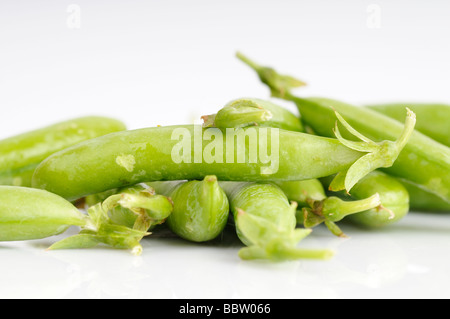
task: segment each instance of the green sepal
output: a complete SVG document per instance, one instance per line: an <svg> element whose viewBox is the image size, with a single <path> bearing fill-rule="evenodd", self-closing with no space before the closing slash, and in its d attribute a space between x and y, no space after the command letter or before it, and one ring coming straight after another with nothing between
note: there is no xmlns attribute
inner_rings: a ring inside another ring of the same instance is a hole
<svg viewBox="0 0 450 319"><path fill-rule="evenodd" d="M287 75L282 75L276 72L273 68L262 66L251 60L247 57L242 54L239 51L236 55L239 59L256 71L261 81L270 87L272 97L278 97L283 98L290 93L290 90L296 88L308 85L304 82L294 77Z"/></svg>
<svg viewBox="0 0 450 319"><path fill-rule="evenodd" d="M300 249L296 247L298 243L309 235L313 231L310 229L295 229L288 231L279 229L273 224L262 218L246 213L239 209L236 222L242 236L244 236L249 243L248 247L242 248L239 252L239 257L245 260L258 259L266 259L274 261L280 261L302 259L308 258L315 259L329 259L334 253L328 250L310 250ZM297 206L294 202L291 207L293 215Z"/></svg>
<svg viewBox="0 0 450 319"><path fill-rule="evenodd" d="M74 249L92 248L98 245L100 242L95 235L89 234L85 234L81 233L76 235L63 239L57 242L48 248L48 250Z"/></svg>
<svg viewBox="0 0 450 319"><path fill-rule="evenodd" d="M340 123L353 135L362 141L353 141L343 138L336 123L334 131L336 137L341 143L349 148L361 152L369 153L360 158L345 172L338 173L330 186L335 191L345 190L349 193L353 186L364 177L373 171L379 168L384 168L391 167L408 141L414 130L416 119L415 115L411 110L407 109L407 115L403 132L396 141L387 141L375 142L356 131L336 110L335 113Z"/></svg>

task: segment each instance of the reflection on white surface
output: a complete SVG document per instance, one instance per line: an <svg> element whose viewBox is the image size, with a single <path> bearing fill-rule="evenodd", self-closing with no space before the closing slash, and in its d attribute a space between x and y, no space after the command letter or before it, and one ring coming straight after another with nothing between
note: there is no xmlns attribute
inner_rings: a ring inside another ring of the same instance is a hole
<svg viewBox="0 0 450 319"><path fill-rule="evenodd" d="M0 245L0 298L233 298L413 298L417 297L432 298L450 298L450 260L447 256L450 249L450 219L448 215L412 214L396 226L377 232L361 230L345 225L344 230L352 237L348 239L333 238L324 228L319 228L303 242L302 247L326 247L336 250L337 256L330 261L301 261L278 263L255 261L249 262L240 260L237 255L240 245L231 231L222 242L199 245L172 238L150 238L144 241L144 254L139 257L132 256L129 252L104 248L86 250L54 251L45 251L51 239L29 243L4 243Z"/></svg>

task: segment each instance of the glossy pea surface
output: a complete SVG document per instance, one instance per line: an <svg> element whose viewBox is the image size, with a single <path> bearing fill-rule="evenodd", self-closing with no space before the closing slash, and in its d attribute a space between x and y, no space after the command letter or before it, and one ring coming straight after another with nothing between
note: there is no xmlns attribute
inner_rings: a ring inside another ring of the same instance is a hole
<svg viewBox="0 0 450 319"><path fill-rule="evenodd" d="M288 96L292 101L296 103L302 116L303 121L309 125L320 136L334 136L333 128L336 121L335 109L356 129L369 138L376 140L396 140L403 130L403 125L397 121L372 109L354 106L343 102L324 98L303 98ZM382 169L387 173L410 181L450 202L450 149L419 132L415 131L391 168ZM355 139L344 130L340 130L347 139ZM403 119L407 115L405 109Z"/></svg>
<svg viewBox="0 0 450 319"><path fill-rule="evenodd" d="M288 233L295 229L297 223L295 215L295 210L292 211L291 205L285 193L276 185L269 183L241 183L225 182L220 184L226 192L230 200L230 207L236 221L239 210L265 220L278 229L280 233ZM237 234L243 243L248 246L254 244L246 238L237 226Z"/></svg>
<svg viewBox="0 0 450 319"><path fill-rule="evenodd" d="M255 162L248 161L251 144L248 139L240 150L246 156L243 161L238 161L236 149L227 147L226 136L220 129L214 128L203 129L199 126L173 126L171 127L160 127L114 133L86 141L49 157L37 168L33 178L33 186L53 192L69 200L74 200L87 195L99 193L112 189L144 182L170 180L200 180L209 175L215 175L219 180L240 181L303 180L331 175L349 168L363 153L347 148L336 139L315 136L307 134L268 128L246 128L241 131L247 134L251 129L256 137L255 141L260 147L268 149L268 154L277 147L279 151L271 163L258 156ZM214 142L205 138L205 134L211 136L215 134L220 138ZM278 130L278 138L274 139L276 145L272 145L271 134L275 134L274 130ZM179 148L180 142L187 146L183 151ZM218 150L223 150L222 156L217 158ZM175 161L173 154L182 156ZM262 132L268 132L267 138L263 137ZM202 135L197 139L198 130ZM184 133L178 136L177 132Z"/></svg>
<svg viewBox="0 0 450 319"><path fill-rule="evenodd" d="M180 182L177 184L169 183L169 187L164 186L164 182L155 184L149 183L156 191L170 197L174 205L173 211L166 222L170 229L180 237L193 242L205 242L213 239L220 235L226 226L229 214L229 204L227 196L220 186L215 176L208 176L202 181L196 181Z"/></svg>
<svg viewBox="0 0 450 319"><path fill-rule="evenodd" d="M46 158L50 155L56 152L86 140L114 132L125 130L125 125L121 122L114 119L103 117L84 117L63 122L16 136L5 139L0 141L0 185L20 186L31 187L31 181L35 168Z"/></svg>
<svg viewBox="0 0 450 319"><path fill-rule="evenodd" d="M356 224L370 228L380 228L397 222L405 217L409 211L409 194L405 187L396 179L382 172L375 171L368 175L355 185L351 192L352 198L361 199L371 196L377 192L380 196L381 204L388 210L382 209L374 209L348 216L346 219Z"/></svg>
<svg viewBox="0 0 450 319"><path fill-rule="evenodd" d="M25 240L40 239L59 234L67 230L71 226L84 226L86 222L84 215L69 202L62 198L56 195L43 190L20 187L6 186L0 186L0 241L20 241Z"/></svg>
<svg viewBox="0 0 450 319"><path fill-rule="evenodd" d="M405 107L409 108L415 112L417 116L416 130L445 145L450 147L450 105L442 104L435 104L399 103L392 104L370 105L369 108L386 115L398 121L402 122L404 119L404 113Z"/></svg>

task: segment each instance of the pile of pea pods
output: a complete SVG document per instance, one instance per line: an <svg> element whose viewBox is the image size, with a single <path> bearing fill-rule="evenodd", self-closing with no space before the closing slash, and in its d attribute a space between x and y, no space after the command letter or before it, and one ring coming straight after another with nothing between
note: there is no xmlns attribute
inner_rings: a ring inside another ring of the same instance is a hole
<svg viewBox="0 0 450 319"><path fill-rule="evenodd" d="M239 98L202 117L204 125L179 125L128 130L120 120L103 117L85 117L67 121L0 141L0 241L21 241L41 239L63 234L72 226L80 227L79 234L64 237L50 246L49 250L93 248L100 245L129 250L137 256L143 253L141 241L164 226L175 236L196 243L209 242L219 237L227 227L232 227L242 244L239 255L243 260L260 259L275 261L303 259L329 259L336 253L327 249L305 249L298 243L322 224L330 230L330 236L347 237L338 224L345 221L369 230L387 227L406 217L410 210L450 212L450 105L417 103L357 106L326 98L294 96L290 91L307 84L293 77L280 74L272 68L262 66L238 52L237 57L256 72L261 82L268 86L272 97L290 101L298 107L299 114L295 114L267 99Z"/></svg>

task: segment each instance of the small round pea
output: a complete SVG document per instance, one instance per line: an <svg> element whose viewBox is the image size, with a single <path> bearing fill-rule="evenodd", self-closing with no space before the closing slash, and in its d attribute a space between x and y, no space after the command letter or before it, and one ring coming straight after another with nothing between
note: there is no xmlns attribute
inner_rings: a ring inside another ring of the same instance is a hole
<svg viewBox="0 0 450 319"><path fill-rule="evenodd" d="M87 220L85 216L69 202L58 196L47 191L21 187L5 186L0 186L0 241L19 241L39 239L45 238L63 233L71 226L78 226L83 227L87 225Z"/></svg>

